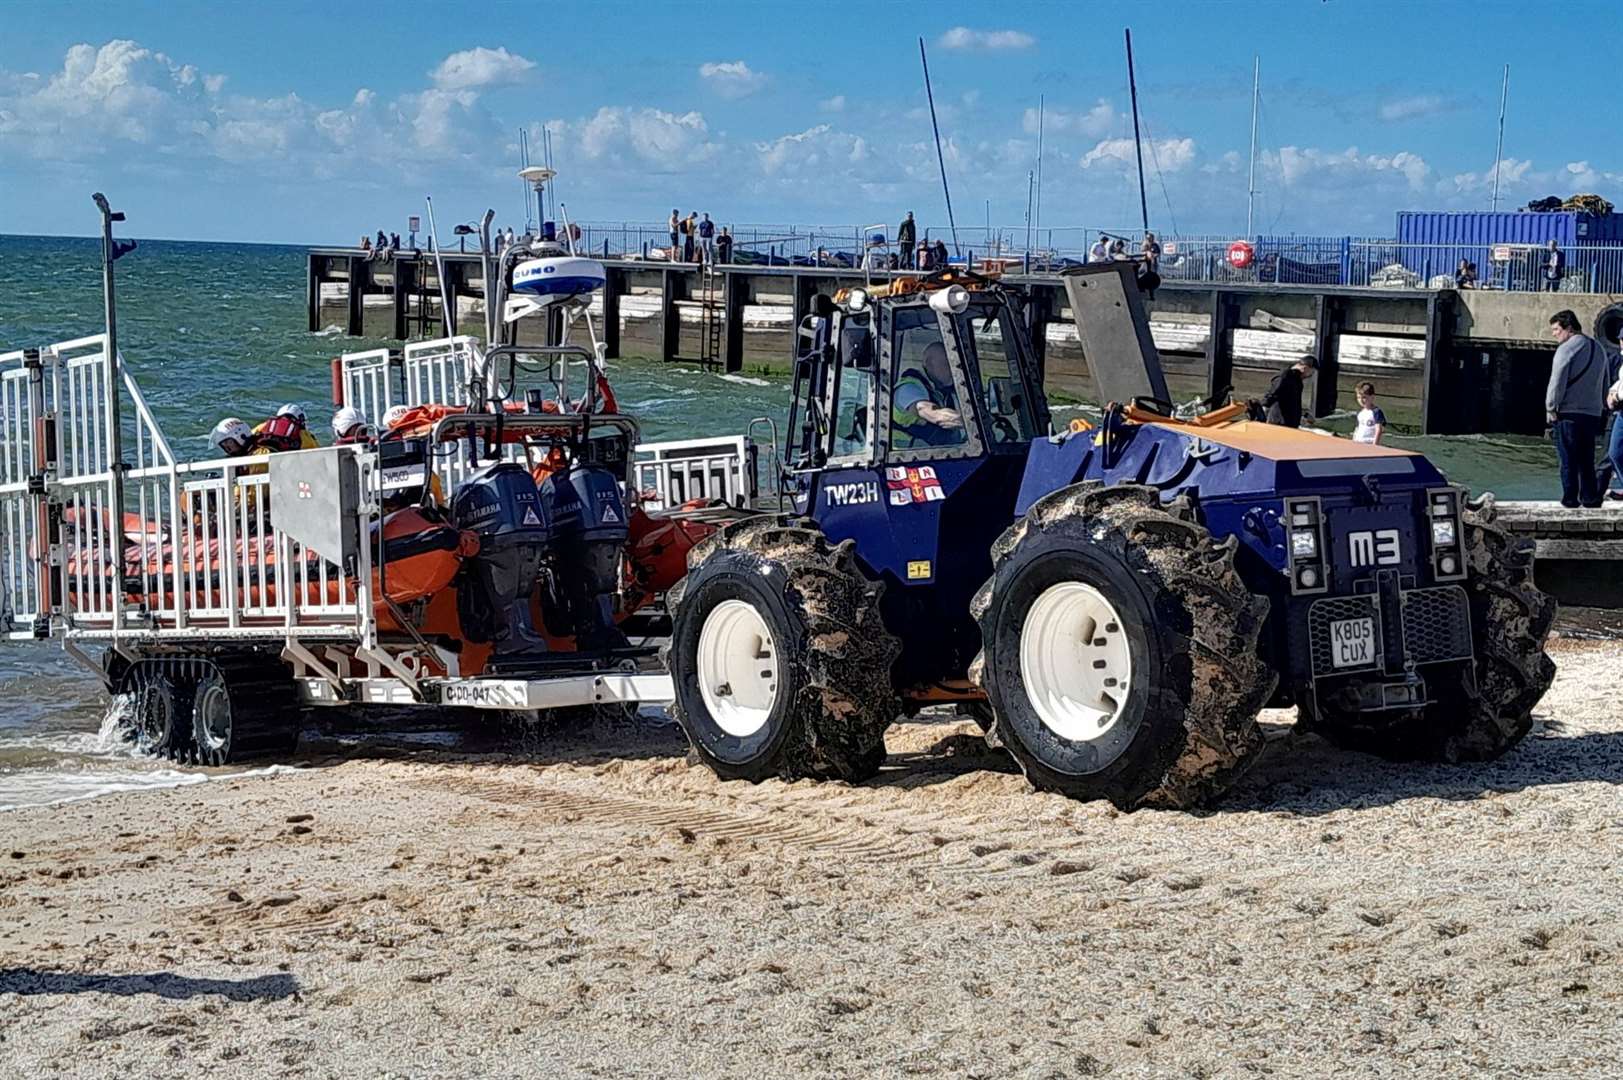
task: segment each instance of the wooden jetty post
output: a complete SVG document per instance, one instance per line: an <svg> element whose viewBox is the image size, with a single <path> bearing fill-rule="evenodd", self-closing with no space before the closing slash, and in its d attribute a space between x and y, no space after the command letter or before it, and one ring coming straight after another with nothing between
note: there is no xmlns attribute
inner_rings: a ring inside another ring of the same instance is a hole
<svg viewBox="0 0 1623 1080"><path fill-rule="evenodd" d="M617 359L621 356L621 297L627 290L627 271L616 267L606 267L602 302L603 324L602 340L604 345L606 358Z"/></svg>
<svg viewBox="0 0 1623 1080"><path fill-rule="evenodd" d="M1212 312L1209 335L1206 345L1206 360L1208 372L1208 395L1215 396L1233 384L1233 347L1232 332L1239 324L1241 297L1237 294L1221 289L1213 289L1210 294Z"/></svg>
<svg viewBox="0 0 1623 1080"><path fill-rule="evenodd" d="M688 292L686 272L672 267L665 267L661 275L660 323L661 331L661 360L668 362L678 359L680 355L680 317L677 301L686 299Z"/></svg>
<svg viewBox="0 0 1623 1080"><path fill-rule="evenodd" d="M742 371L744 364L744 311L751 298L750 280L747 274L736 270L727 270L724 276L724 346L723 350L724 370L729 373Z"/></svg>
<svg viewBox="0 0 1623 1080"><path fill-rule="evenodd" d="M1446 290L1432 293L1427 301L1426 314L1425 348L1421 377L1421 425L1423 434L1459 434L1457 420L1460 411L1457 403L1449 396L1448 375L1454 365L1453 342L1455 293Z"/></svg>
<svg viewBox="0 0 1623 1080"><path fill-rule="evenodd" d="M1339 390L1339 340L1346 321L1345 298L1324 293L1317 295L1314 340L1314 355L1317 366L1312 415L1316 417L1327 417L1336 410Z"/></svg>
<svg viewBox="0 0 1623 1080"><path fill-rule="evenodd" d="M371 276L369 261L365 257L357 255L348 258L347 275L348 285L346 331L347 336L364 336L364 298Z"/></svg>

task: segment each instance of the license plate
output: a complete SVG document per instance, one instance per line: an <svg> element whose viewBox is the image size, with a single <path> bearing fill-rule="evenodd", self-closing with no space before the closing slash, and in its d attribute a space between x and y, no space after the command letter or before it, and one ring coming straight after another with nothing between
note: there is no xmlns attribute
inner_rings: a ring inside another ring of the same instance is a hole
<svg viewBox="0 0 1623 1080"><path fill-rule="evenodd" d="M1374 619L1370 618L1356 618L1332 621L1330 625L1331 639L1331 657L1333 666L1339 668L1368 665L1375 661Z"/></svg>

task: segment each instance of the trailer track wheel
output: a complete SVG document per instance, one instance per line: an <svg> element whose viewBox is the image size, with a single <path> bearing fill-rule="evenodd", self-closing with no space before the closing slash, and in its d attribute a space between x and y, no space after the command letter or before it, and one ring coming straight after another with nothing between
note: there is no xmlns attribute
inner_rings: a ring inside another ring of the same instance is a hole
<svg viewBox="0 0 1623 1080"><path fill-rule="evenodd" d="M1521 741L1532 728L1532 710L1552 683L1557 669L1545 646L1557 611L1556 601L1533 585L1532 548L1527 542L1515 540L1493 522L1494 510L1488 500L1463 514L1472 633L1477 643L1474 672L1462 665L1426 678L1434 700L1428 706L1373 723L1337 711L1333 703L1320 701L1303 709L1308 726L1336 746L1400 761L1478 762L1496 759Z"/></svg>
<svg viewBox="0 0 1623 1080"><path fill-rule="evenodd" d="M1234 568L1235 542L1217 543L1184 503L1163 508L1153 488L1085 483L1062 489L1040 500L993 545L994 574L971 603L984 644L969 674L987 693L993 714L987 742L1007 748L1035 787L1085 799L1106 798L1121 808L1198 806L1215 798L1254 760L1264 741L1255 719L1278 677L1259 657L1258 643L1270 605L1245 587Z"/></svg>
<svg viewBox="0 0 1623 1080"><path fill-rule="evenodd" d="M901 711L890 670L901 648L883 622L879 607L881 587L858 567L849 544L831 545L819 531L777 518L760 518L729 525L692 551L687 576L666 595L674 620L666 661L675 685L674 713L689 739L694 756L723 778L757 781L770 777L863 780L876 773L884 758L884 731Z"/></svg>
<svg viewBox="0 0 1623 1080"><path fill-rule="evenodd" d="M189 756L191 748L190 712L192 687L188 681L164 665L147 662L133 665L127 677L131 730L137 747L141 752L152 756L183 760Z"/></svg>
<svg viewBox="0 0 1623 1080"><path fill-rule="evenodd" d="M251 658L246 660L190 661L197 674L190 712L191 743L196 764L218 766L255 756L290 752L296 746L302 712L297 706L292 684L280 666Z"/></svg>

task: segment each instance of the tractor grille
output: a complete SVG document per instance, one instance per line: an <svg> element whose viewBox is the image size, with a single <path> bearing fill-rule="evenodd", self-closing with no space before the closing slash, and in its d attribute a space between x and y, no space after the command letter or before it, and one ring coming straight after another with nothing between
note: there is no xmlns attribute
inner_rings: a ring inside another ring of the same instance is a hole
<svg viewBox="0 0 1623 1080"><path fill-rule="evenodd" d="M1313 602L1308 611L1308 632L1312 672L1315 677L1379 669L1384 665L1387 628L1383 626L1378 598L1372 594L1326 598ZM1411 663L1420 664L1471 659L1474 655L1467 595L1462 587L1451 585L1403 591L1400 595L1405 658ZM1372 618L1375 631L1374 659L1370 664L1336 668L1332 661L1331 624L1341 619Z"/></svg>
<svg viewBox="0 0 1623 1080"><path fill-rule="evenodd" d="M1335 672L1365 670L1378 666L1382 655L1382 640L1380 620L1376 601L1373 596L1343 596L1318 600L1310 606L1308 620L1313 674L1317 677ZM1331 625L1335 621L1354 618L1373 618L1375 627L1376 639L1373 663L1359 667L1335 668L1332 658Z"/></svg>
<svg viewBox="0 0 1623 1080"><path fill-rule="evenodd" d="M1470 659L1474 654L1471 631L1468 599L1464 589L1457 585L1410 590L1402 593L1402 615L1405 646L1409 658L1416 663Z"/></svg>

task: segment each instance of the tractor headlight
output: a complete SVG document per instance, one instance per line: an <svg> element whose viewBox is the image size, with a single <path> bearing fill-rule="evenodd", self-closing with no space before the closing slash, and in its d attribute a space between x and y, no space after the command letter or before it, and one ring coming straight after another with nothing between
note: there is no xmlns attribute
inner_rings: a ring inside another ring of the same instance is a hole
<svg viewBox="0 0 1623 1080"><path fill-rule="evenodd" d="M1329 588L1330 569L1327 563L1326 543L1323 534L1325 522L1319 497L1304 496L1286 499L1283 518L1287 535L1287 570L1293 594L1325 592Z"/></svg>
<svg viewBox="0 0 1623 1080"><path fill-rule="evenodd" d="M1442 547L1452 546L1456 540L1456 528L1455 521L1451 518L1444 519L1434 519L1432 523L1432 537L1435 544Z"/></svg>
<svg viewBox="0 0 1623 1080"><path fill-rule="evenodd" d="M1306 529L1294 529L1291 534L1291 546L1292 554L1295 559L1312 559L1316 557L1318 550L1316 530Z"/></svg>
<svg viewBox="0 0 1623 1080"><path fill-rule="evenodd" d="M1458 580L1466 577L1466 568L1461 521L1462 492L1456 488L1432 489L1426 493L1426 506L1430 518L1431 558L1434 577L1438 580Z"/></svg>

